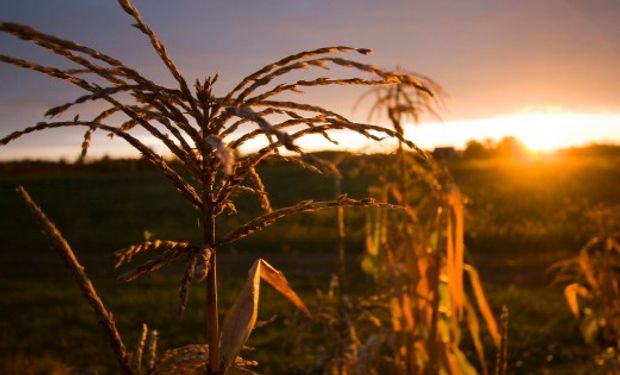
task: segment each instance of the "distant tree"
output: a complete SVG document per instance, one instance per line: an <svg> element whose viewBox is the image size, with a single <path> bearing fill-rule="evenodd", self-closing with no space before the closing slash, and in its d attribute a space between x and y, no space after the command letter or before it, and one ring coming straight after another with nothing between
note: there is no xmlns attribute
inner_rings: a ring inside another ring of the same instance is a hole
<svg viewBox="0 0 620 375"><path fill-rule="evenodd" d="M525 145L515 137L509 136L510 137L505 137L500 140L495 147L494 154L499 157L516 158L525 156L527 153L527 149Z"/></svg>
<svg viewBox="0 0 620 375"><path fill-rule="evenodd" d="M563 155L574 156L601 156L605 157L620 156L620 145L610 144L592 144L587 146L575 147L569 148L562 151Z"/></svg>
<svg viewBox="0 0 620 375"><path fill-rule="evenodd" d="M487 147L478 141L474 140L471 140L467 142L463 155L466 158L473 158L471 159L489 157L490 151Z"/></svg>

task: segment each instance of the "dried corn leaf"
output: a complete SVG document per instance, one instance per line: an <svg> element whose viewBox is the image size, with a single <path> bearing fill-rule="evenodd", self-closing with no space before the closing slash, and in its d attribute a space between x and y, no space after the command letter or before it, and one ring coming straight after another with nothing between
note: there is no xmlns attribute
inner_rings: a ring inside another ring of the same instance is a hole
<svg viewBox="0 0 620 375"><path fill-rule="evenodd" d="M460 350L456 348L454 355L454 359L458 368L458 372L454 375L477 375L477 371L467 359L464 353Z"/></svg>
<svg viewBox="0 0 620 375"><path fill-rule="evenodd" d="M459 370L459 365L455 356L451 349L449 342L439 341L437 343L439 355L439 364L442 371L431 371L428 373L433 373L455 375L460 375L461 373ZM431 366L435 366L436 364L430 363Z"/></svg>
<svg viewBox="0 0 620 375"><path fill-rule="evenodd" d="M463 200L459 190L454 186L449 186L446 190L447 192L445 198L447 203L451 209L448 216L447 225L448 242L447 247L447 266L450 291L455 316L459 321L462 315L464 291L463 290L463 273L464 251L463 239L464 227L464 217Z"/></svg>
<svg viewBox="0 0 620 375"><path fill-rule="evenodd" d="M594 269L590 260L589 252L587 248L583 248L580 252L578 258L579 266L585 277L589 285L595 290L600 290L600 286L597 279L594 274Z"/></svg>
<svg viewBox="0 0 620 375"><path fill-rule="evenodd" d="M578 283L574 283L567 286L564 290L565 297L571 311L575 317L579 317L580 313L579 303L578 301L578 297L589 297L590 295L589 291L582 285Z"/></svg>
<svg viewBox="0 0 620 375"><path fill-rule="evenodd" d="M366 236L366 250L369 255L374 256L378 256L379 252L380 233L381 227L380 218L381 220L380 213L375 210L368 210L366 217L366 228L365 232Z"/></svg>
<svg viewBox="0 0 620 375"><path fill-rule="evenodd" d="M484 352L484 348L482 342L480 338L480 326L478 318L475 310L471 303L465 295L465 303L466 319L469 332L473 342L476 353L478 357L481 368L484 375L488 375L489 373L487 364Z"/></svg>
<svg viewBox="0 0 620 375"><path fill-rule="evenodd" d="M259 259L261 265L260 276L262 280L266 282L279 292L286 297L302 312L308 317L312 315L303 302L291 288L289 285L287 280L284 275L269 264L266 261Z"/></svg>
<svg viewBox="0 0 620 375"><path fill-rule="evenodd" d="M299 309L308 316L311 316L306 306L290 287L287 280L282 273L278 271L262 259L258 259L253 265L249 273L249 276L242 290L233 304L226 314L222 327L220 339L222 364L221 362L221 368L225 370L229 368L247 340L256 323L258 312L258 306L260 291L260 284L261 278L286 297Z"/></svg>
<svg viewBox="0 0 620 375"><path fill-rule="evenodd" d="M496 346L499 346L500 342L500 335L496 320L490 308L482 287L478 273L474 267L466 264L463 269L468 273L478 308L485 321L490 334Z"/></svg>
<svg viewBox="0 0 620 375"><path fill-rule="evenodd" d="M402 317L402 310L398 300L396 297L391 297L389 302L391 320L392 324L392 328L394 332L400 332L403 328L401 323Z"/></svg>
<svg viewBox="0 0 620 375"><path fill-rule="evenodd" d="M415 327L414 323L413 310L411 299L407 293L404 293L402 297L402 312L405 324L408 331L413 332Z"/></svg>

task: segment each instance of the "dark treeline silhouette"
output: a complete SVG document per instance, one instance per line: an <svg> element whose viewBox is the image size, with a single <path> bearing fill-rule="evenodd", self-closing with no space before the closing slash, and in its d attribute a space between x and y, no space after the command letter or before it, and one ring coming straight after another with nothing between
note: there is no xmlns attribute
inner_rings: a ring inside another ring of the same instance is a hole
<svg viewBox="0 0 620 375"><path fill-rule="evenodd" d="M0 161L0 174L17 174L43 172L48 173L60 173L70 171L77 172L81 171L104 172L111 172L117 170L148 170L153 168L144 158L113 158L107 155L97 159L92 159L86 162L82 161L69 161L65 159L55 160L28 160ZM466 159L519 158L526 157L529 152L526 146L515 137L505 137L499 141L487 140L482 141L470 140L463 151L459 151L451 147L447 147L455 157L459 155ZM613 157L620 156L620 145L606 144L594 144L586 146L566 148L555 152L559 155L579 157ZM352 158L356 158L356 155L343 152L325 151L327 152L317 152L316 155L329 160L337 159L339 154L348 154ZM169 161L176 165L176 160ZM443 160L446 157L438 157Z"/></svg>
<svg viewBox="0 0 620 375"><path fill-rule="evenodd" d="M515 137L506 137L497 142L488 139L482 142L475 140L468 141L463 152L463 157L472 159L487 158L494 158L498 157L503 158L521 158L527 156L528 150L524 144Z"/></svg>
<svg viewBox="0 0 620 375"><path fill-rule="evenodd" d="M482 141L472 140L468 141L462 154L464 158L474 159L491 158L520 158L527 157L530 153L526 145L515 137L506 137L497 142L489 139ZM592 144L586 146L572 147L555 151L556 154L566 156L604 156L620 156L620 145L608 144Z"/></svg>
<svg viewBox="0 0 620 375"><path fill-rule="evenodd" d="M11 175L42 172L47 173L79 172L83 171L102 172L108 172L118 170L138 170L153 169L149 162L142 158L112 158L108 156L103 156L101 158L87 162L70 162L65 159L55 160L32 160L28 159L22 160L0 162L0 173Z"/></svg>
<svg viewBox="0 0 620 375"><path fill-rule="evenodd" d="M561 154L568 156L600 156L605 157L620 156L620 145L604 144L594 144L584 147L574 147L565 149L560 151Z"/></svg>

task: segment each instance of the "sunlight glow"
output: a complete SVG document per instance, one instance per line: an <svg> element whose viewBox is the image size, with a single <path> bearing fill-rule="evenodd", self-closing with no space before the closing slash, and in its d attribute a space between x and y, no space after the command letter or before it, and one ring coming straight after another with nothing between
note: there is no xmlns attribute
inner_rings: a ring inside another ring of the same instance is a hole
<svg viewBox="0 0 620 375"><path fill-rule="evenodd" d="M424 149L431 150L436 147L451 146L462 150L471 139L483 142L488 140L496 142L505 137L512 136L523 142L531 151L537 153L575 146L582 146L594 143L620 144L620 114L584 114L568 113L556 111L522 112L499 117L415 124L406 124L406 137ZM309 135L299 139L298 144L306 151L345 149L352 152L363 153L391 152L396 145L395 141L370 142L362 136L345 131L337 131L332 134L332 138L339 142L340 146L334 145L318 135ZM80 133L65 145L24 142L8 145L0 156L0 160L12 160L24 158L39 159L56 159L63 157L73 161L79 154ZM135 157L140 156L136 151L118 139L111 140L102 133L95 135L89 155L94 158L106 155L113 157ZM266 145L266 139L262 136L243 145L242 153L255 151ZM136 135L140 140L158 152L165 152L158 140L148 135Z"/></svg>
<svg viewBox="0 0 620 375"><path fill-rule="evenodd" d="M512 136L523 142L528 149L534 152L546 152L573 146L581 146L593 143L620 143L620 114L609 115L593 114L579 114L565 113L556 109L551 111L531 112L522 112L511 115L488 118L416 124L407 124L406 129L406 137L425 149L431 149L441 146L453 146L462 150L468 141L473 139L483 142L487 140L496 142L505 137ZM301 138L298 144L306 150L311 151L340 149L344 148L350 151L363 153L388 152L397 144L393 141L370 142L358 134L353 135L345 131L333 133L332 137L339 142L342 147L335 146L318 135L311 135ZM253 151L266 144L265 139L258 139L247 144L243 151Z"/></svg>
<svg viewBox="0 0 620 375"><path fill-rule="evenodd" d="M618 143L620 139L620 114L607 115L599 114L580 114L556 112L529 112L492 118L452 121L441 123L427 123L419 125L410 124L407 128L407 136L425 148L432 148L441 145L451 145L462 149L471 138L480 141L488 140L497 141L504 137L511 136L523 142L532 151L549 151L574 146L580 146L593 143Z"/></svg>

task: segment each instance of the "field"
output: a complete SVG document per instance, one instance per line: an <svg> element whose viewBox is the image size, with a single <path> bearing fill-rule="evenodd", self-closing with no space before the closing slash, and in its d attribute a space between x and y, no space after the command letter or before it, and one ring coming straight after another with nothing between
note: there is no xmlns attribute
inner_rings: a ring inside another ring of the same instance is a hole
<svg viewBox="0 0 620 375"><path fill-rule="evenodd" d="M0 287L0 368L31 360L43 367L57 362L105 373L116 371L113 355L100 335L95 318L59 260L55 256L14 189L22 183L64 233L112 311L127 342L136 343L142 321L159 331L162 348L205 341L204 294L200 287L193 287L187 314L179 319L176 314L178 278L167 271L127 284L115 280L112 252L151 236L165 239L198 241L199 231L190 208L171 188L162 176L144 162L104 160L90 164L10 163L0 164L0 273L2 280ZM583 213L596 205L620 204L620 160L619 156L577 153L524 159L453 159L444 161L467 197L466 234L467 257L479 268L492 308L497 315L503 303L511 309L508 373L516 374L570 374L593 363L593 352L582 342L578 325L567 308L561 288L552 286L545 269L555 261L575 254L590 234ZM327 210L316 213L296 215L219 252L219 273L222 305L228 305L241 285L253 260L259 255L284 272L311 309L316 306L315 289L327 289L331 273L336 273L336 212ZM304 346L319 345L320 332L306 332L301 338L288 332L305 323L282 298L266 288L258 319L268 320L277 312L277 318L265 327L257 328L248 345L265 350L250 351L245 355L260 362L259 372L266 374L291 373L300 369L305 359L281 361ZM311 174L273 161L261 169L274 208L305 199L324 199L332 197L332 179ZM363 248L363 211L348 208L345 213L348 232L347 244L350 293L356 294L374 286L359 270L359 256ZM364 197L372 177L357 167L360 157L348 156L343 164L343 190L353 197ZM227 216L219 228L248 220L259 207L248 201L239 216ZM494 358L494 351L489 347L488 358Z"/></svg>

